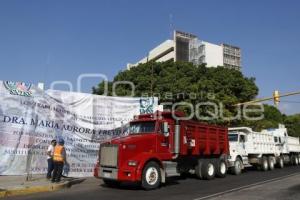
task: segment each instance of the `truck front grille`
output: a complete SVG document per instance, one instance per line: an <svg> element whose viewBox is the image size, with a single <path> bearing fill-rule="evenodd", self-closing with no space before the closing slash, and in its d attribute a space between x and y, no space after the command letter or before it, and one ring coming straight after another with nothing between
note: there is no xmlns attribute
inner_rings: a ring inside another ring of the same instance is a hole
<svg viewBox="0 0 300 200"><path fill-rule="evenodd" d="M101 145L100 156L100 164L101 166L110 167L117 167L118 165L118 145L108 144L103 144L105 145Z"/></svg>

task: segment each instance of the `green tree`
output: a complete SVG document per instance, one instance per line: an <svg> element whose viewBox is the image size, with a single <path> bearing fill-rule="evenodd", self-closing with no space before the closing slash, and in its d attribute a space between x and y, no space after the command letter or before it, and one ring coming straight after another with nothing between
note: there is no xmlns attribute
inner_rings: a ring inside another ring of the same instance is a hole
<svg viewBox="0 0 300 200"><path fill-rule="evenodd" d="M108 95L112 95L112 86L115 81L131 81L135 86L135 91L134 96L158 96L160 103L169 102L173 103L182 101L194 104L201 102L209 101L223 104L225 108L223 113L227 117L231 117L236 115L237 111L234 104L252 100L258 95L258 88L255 84L255 79L246 77L239 71L222 67L212 68L208 68L204 65L196 66L190 63L182 62L170 62L161 63L151 62L146 63L125 71L121 71L114 77L113 81L107 83L108 89ZM245 119L227 122L223 120L210 121L210 123L224 124L232 126L248 126L257 131L264 129L278 127L279 122L285 124L288 129L289 134L295 136L300 136L300 114L296 115L288 116L283 115L276 107L264 104L264 119L257 121L246 121ZM130 96L132 87L129 85L120 85L116 87L116 92L118 96ZM105 89L105 83L103 81L93 88L93 94L103 94ZM200 114L205 115L208 111L212 111L210 107L201 107ZM183 106L178 108L188 113L189 109ZM261 113L253 113L252 116L261 115Z"/></svg>
<svg viewBox="0 0 300 200"><path fill-rule="evenodd" d="M224 113L226 117L235 116L236 112L236 107L233 106L234 104L251 100L258 94L258 88L255 84L255 79L246 77L239 71L222 67L213 68L209 68L204 65L195 66L191 63L183 62L173 62L163 62L162 63L152 62L145 63L126 71L121 71L114 77L113 81L108 83L109 92L108 95L111 95L112 83L118 81L131 81L135 86L135 96L158 96L160 103L169 102L173 103L182 101L191 103L195 105L199 102L209 101L224 104ZM130 85L120 85L116 87L116 93L120 96L127 96L131 94L131 89ZM101 82L97 87L93 88L93 94L103 94L105 82ZM200 113L204 115L212 108L210 107L201 107ZM212 122L221 124L228 123L222 120L217 120ZM190 110L183 106L178 109L188 112Z"/></svg>
<svg viewBox="0 0 300 200"><path fill-rule="evenodd" d="M262 120L252 121L246 121L246 120L240 123L240 125L248 126L252 128L252 129L256 131L260 131L263 129L273 128L277 128L279 124L283 124L284 122L284 115L275 107L270 105L264 104L264 110L263 114L264 116Z"/></svg>
<svg viewBox="0 0 300 200"><path fill-rule="evenodd" d="M296 115L285 116L284 123L286 126L288 130L289 135L296 136L300 137L300 114L294 114Z"/></svg>

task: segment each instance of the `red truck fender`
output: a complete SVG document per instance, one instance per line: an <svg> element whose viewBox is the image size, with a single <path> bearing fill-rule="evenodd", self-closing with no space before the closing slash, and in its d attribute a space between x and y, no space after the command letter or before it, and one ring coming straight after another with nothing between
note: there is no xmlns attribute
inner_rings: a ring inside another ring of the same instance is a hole
<svg viewBox="0 0 300 200"><path fill-rule="evenodd" d="M143 158L145 156L149 157L146 159L142 159L142 160L139 164L136 172L136 176L138 179L138 181L141 181L141 177L142 177L143 170L145 166L148 162L153 161L159 164L161 170L162 182L165 182L165 171L162 163L160 159L156 157L151 157L154 155L147 155L143 154Z"/></svg>

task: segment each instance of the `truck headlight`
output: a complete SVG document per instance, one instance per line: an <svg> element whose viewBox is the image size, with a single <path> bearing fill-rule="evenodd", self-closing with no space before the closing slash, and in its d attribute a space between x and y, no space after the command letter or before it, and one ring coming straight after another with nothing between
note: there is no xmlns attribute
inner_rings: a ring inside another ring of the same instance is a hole
<svg viewBox="0 0 300 200"><path fill-rule="evenodd" d="M132 161L128 161L128 166L137 166L137 161L136 161L130 160Z"/></svg>

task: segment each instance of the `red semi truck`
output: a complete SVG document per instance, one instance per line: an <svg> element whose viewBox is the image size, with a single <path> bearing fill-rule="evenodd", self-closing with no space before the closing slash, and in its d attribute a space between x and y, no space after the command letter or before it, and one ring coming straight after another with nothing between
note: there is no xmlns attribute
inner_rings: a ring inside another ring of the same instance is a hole
<svg viewBox="0 0 300 200"><path fill-rule="evenodd" d="M130 122L129 135L125 137L113 139L109 142L100 145L99 156L99 167L96 173L103 179L104 183L111 186L123 182L140 182L143 188L147 190L159 187L161 183L165 182L166 177L174 172L183 176L193 170L197 177L203 179L212 179L215 177L225 177L227 170L227 159L229 155L228 128L219 126L209 125L191 120L179 120L185 116L180 112L170 113L172 112L157 112L153 114L146 114L135 116L134 120Z"/></svg>

